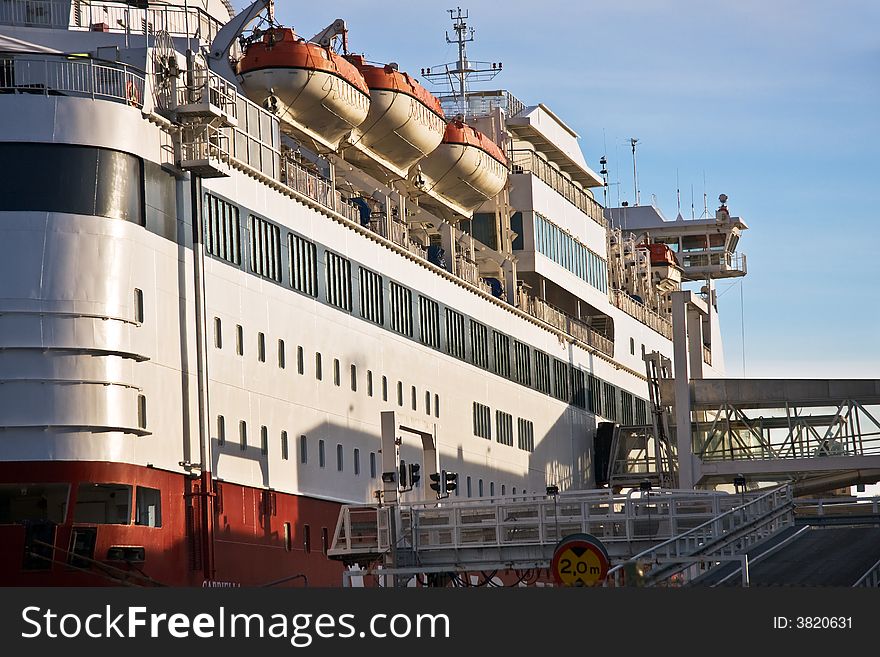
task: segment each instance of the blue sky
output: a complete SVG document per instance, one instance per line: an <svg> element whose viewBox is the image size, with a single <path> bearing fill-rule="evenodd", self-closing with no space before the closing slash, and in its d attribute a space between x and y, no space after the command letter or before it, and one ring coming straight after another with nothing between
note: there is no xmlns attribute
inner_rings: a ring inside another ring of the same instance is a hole
<svg viewBox="0 0 880 657"><path fill-rule="evenodd" d="M720 2L688 0L621 0L615 3L532 2L471 0L466 4L477 39L468 51L472 60L503 61L504 71L491 86L507 88L527 104L545 103L582 136L581 146L589 163L598 171L600 155L608 155L612 182L619 176L620 200L633 201L629 137L639 137L638 168L642 204L656 195L657 204L670 219L676 215L676 171L681 184L683 213L689 217L692 184L699 216L705 175L710 212L717 206L718 193L727 193L732 213L743 217L750 227L739 244L748 257L749 273L743 283L719 282L720 306L729 376L743 375L741 332L745 328L746 376L872 378L880 377L880 213L876 212L880 149L880 4L874 0L844 0L832 3L809 0L743 0ZM376 61L397 61L403 70L417 74L420 68L453 60L457 53L443 39L450 26L446 4L412 1L305 3L277 1L278 20L309 37L340 16L348 21L350 48Z"/></svg>

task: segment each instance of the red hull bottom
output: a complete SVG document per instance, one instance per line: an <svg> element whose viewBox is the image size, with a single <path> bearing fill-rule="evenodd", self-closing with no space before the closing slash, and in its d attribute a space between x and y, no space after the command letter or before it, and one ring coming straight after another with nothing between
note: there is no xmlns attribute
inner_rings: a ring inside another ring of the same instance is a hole
<svg viewBox="0 0 880 657"><path fill-rule="evenodd" d="M341 505L321 500L218 482L213 502L213 574L204 568L204 537L211 535L203 530L199 479L149 468L118 463L49 461L0 463L0 586L105 586L119 583L178 586L341 586L343 566L326 558ZM146 500L155 505L147 515ZM53 491L49 500L42 491Z"/></svg>

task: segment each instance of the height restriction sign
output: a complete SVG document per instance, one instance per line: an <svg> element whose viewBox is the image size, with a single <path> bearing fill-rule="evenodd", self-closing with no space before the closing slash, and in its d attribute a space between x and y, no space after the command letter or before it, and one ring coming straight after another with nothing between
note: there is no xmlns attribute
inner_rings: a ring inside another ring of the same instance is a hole
<svg viewBox="0 0 880 657"><path fill-rule="evenodd" d="M599 540L588 534L573 534L563 538L556 547L551 564L551 571L556 583L565 586L593 586L603 582L609 570L609 559L607 551Z"/></svg>

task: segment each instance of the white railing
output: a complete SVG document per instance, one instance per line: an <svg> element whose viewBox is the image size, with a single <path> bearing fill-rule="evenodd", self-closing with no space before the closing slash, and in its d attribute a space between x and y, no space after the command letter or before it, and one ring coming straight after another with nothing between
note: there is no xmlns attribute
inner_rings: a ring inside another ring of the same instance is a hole
<svg viewBox="0 0 880 657"><path fill-rule="evenodd" d="M159 31L165 31L174 36L193 36L206 43L211 43L222 26L220 22L198 7L185 8L172 6L152 7L146 10L146 24L143 10L117 3L99 2L90 2L74 0L70 25L75 28L92 29L94 25L104 24L110 32L128 32L132 34L154 34Z"/></svg>
<svg viewBox="0 0 880 657"><path fill-rule="evenodd" d="M672 323L651 310L645 305L634 300L627 294L621 290L615 289L610 289L609 295L614 305L658 333L671 340L672 338Z"/></svg>
<svg viewBox="0 0 880 657"><path fill-rule="evenodd" d="M880 559L853 585L853 588L876 588L880 587Z"/></svg>
<svg viewBox="0 0 880 657"><path fill-rule="evenodd" d="M710 491L659 491L648 493L615 494L608 490L568 491L554 499L544 495L512 496L432 503L405 504L398 507L346 506L342 508L330 554L336 556L355 556L359 554L382 554L391 548L388 526L397 512L400 530L396 544L416 551L429 551L553 545L562 537L574 533L588 533L609 544L661 540L682 534L740 505L741 497Z"/></svg>
<svg viewBox="0 0 880 657"><path fill-rule="evenodd" d="M225 115L237 121L238 114L237 91L235 85L208 69L199 67L194 69L188 77L189 84L177 87L177 107L183 107L190 105L211 105L217 108Z"/></svg>
<svg viewBox="0 0 880 657"><path fill-rule="evenodd" d="M29 27L67 28L70 22L71 6L70 0L0 0L0 24Z"/></svg>
<svg viewBox="0 0 880 657"><path fill-rule="evenodd" d="M46 95L76 96L118 102L142 108L145 84L145 76L128 65L117 63L98 63L90 58L25 54L27 55L8 54L0 56L0 91Z"/></svg>
<svg viewBox="0 0 880 657"><path fill-rule="evenodd" d="M643 564L654 565L662 577L655 577L651 583L655 584L678 576L678 584L682 584L698 575L702 568L713 565L712 556L729 557L744 553L748 547L768 537L777 531L794 523L794 518L791 486L785 485L745 501L748 497L742 496L743 504L727 511L697 526L637 554L628 560L628 564ZM607 582L611 585L624 585L623 579L627 570L627 562L614 567L609 571ZM696 563L692 560L694 556L706 557L705 563Z"/></svg>
<svg viewBox="0 0 880 657"><path fill-rule="evenodd" d="M583 343L593 347L608 355L613 357L614 341L602 335L592 328L549 304L545 301L528 293L520 287L518 301L520 309L548 324L565 332Z"/></svg>

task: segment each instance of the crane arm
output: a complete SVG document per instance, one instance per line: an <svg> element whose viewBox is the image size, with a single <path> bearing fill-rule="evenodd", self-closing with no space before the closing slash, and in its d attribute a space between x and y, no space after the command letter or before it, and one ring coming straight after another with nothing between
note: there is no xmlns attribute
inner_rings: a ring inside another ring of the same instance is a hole
<svg viewBox="0 0 880 657"><path fill-rule="evenodd" d="M232 47L238 38L251 23L259 17L265 9L270 22L274 21L274 0L256 0L226 24L217 34L212 43L207 57L208 65L214 72L231 81L235 79L234 73L229 63L229 54Z"/></svg>

